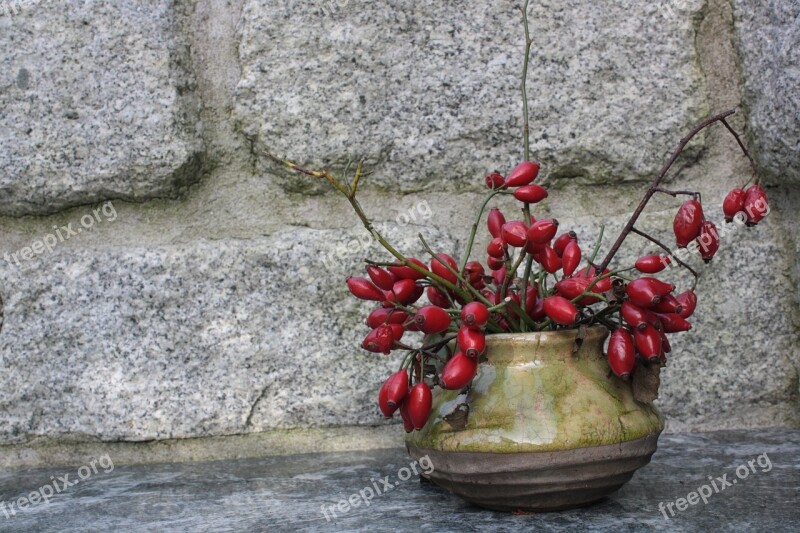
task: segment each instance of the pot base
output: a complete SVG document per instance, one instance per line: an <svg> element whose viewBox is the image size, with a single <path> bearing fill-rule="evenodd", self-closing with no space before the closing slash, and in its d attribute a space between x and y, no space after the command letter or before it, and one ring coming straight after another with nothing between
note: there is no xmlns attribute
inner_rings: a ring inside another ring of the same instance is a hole
<svg viewBox="0 0 800 533"><path fill-rule="evenodd" d="M434 469L427 477L436 484L478 506L497 511L556 511L585 506L600 500L613 493L630 480L636 470L647 464L655 451L659 432L642 438L617 444L550 452L494 453L484 452L444 452L407 445L411 457L417 460L427 455Z"/></svg>

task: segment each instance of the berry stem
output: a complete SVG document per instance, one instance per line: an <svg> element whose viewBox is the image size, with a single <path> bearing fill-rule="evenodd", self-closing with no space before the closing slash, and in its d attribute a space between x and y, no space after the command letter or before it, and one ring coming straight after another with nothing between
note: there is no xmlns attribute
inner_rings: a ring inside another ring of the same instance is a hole
<svg viewBox="0 0 800 533"><path fill-rule="evenodd" d="M470 255L473 247L476 234L484 212L490 200L499 194L507 193L508 192L501 189L492 190L482 204L479 210L474 223L473 223L467 245L460 267L460 271L464 271L466 264L469 260Z"/></svg>
<svg viewBox="0 0 800 533"><path fill-rule="evenodd" d="M701 196L699 192L691 191L673 191L659 187L654 189L656 192L665 194L670 196L674 198L680 195L684 195L691 196L699 201L700 196Z"/></svg>
<svg viewBox="0 0 800 533"><path fill-rule="evenodd" d="M707 127L717 122L723 121L729 116L734 114L736 110L731 110L712 116L703 121L694 127L681 141L669 159L664 165L656 177L647 190L639 205L623 228L616 241L598 268L601 273L605 269L614 257L627 237L631 232L634 225L652 197L655 193L661 182L683 152L690 141L700 132Z"/></svg>
<svg viewBox="0 0 800 533"><path fill-rule="evenodd" d="M733 136L737 142L744 155L749 161L753 172L753 176L756 180L756 184L760 184L761 178L756 163L744 144L739 135L730 125L724 117L721 122L726 128Z"/></svg>
<svg viewBox="0 0 800 533"><path fill-rule="evenodd" d="M527 256L523 278L523 282L521 294L521 302L527 302L527 294L529 286L529 279L532 269L533 257L530 255ZM520 319L520 327L521 331L525 332L524 324L524 320Z"/></svg>
<svg viewBox="0 0 800 533"><path fill-rule="evenodd" d="M521 89L523 109L523 134L524 156L524 161L528 161L530 156L529 129L529 116L527 92L526 88L529 63L530 52L532 41L529 30L528 17L528 13L529 0L525 0L521 9L524 29L525 42L524 47L525 51L520 85ZM527 220L529 220L529 214L526 210Z"/></svg>

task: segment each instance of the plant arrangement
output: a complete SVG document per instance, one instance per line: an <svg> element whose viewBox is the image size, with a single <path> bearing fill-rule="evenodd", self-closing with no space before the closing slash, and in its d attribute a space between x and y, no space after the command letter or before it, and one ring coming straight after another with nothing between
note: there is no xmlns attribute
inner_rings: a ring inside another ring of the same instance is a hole
<svg viewBox="0 0 800 533"><path fill-rule="evenodd" d="M434 387L450 390L468 389L485 355L487 335L576 329L576 350L589 327L600 326L611 331L606 350L610 370L624 380L633 379L636 399L647 403L656 398L658 374L671 350L669 335L687 331L698 300L695 290L699 274L666 244L637 227L638 218L657 194L687 198L675 214L673 228L675 247L698 253L705 262L711 262L721 245L717 225L705 218L700 192L668 189L660 186L693 137L712 124L721 124L733 137L754 171L749 181L727 193L722 206L727 222L756 226L769 212L768 200L755 163L739 135L728 122L733 110L711 116L689 131L656 176L605 257L598 258L604 232L603 224L596 242L585 244L576 232L561 227L555 218L536 218L535 207L549 198L548 189L537 182L541 165L530 157L526 85L531 44L526 3L521 10L525 34L525 56L521 78L524 160L505 175L495 171L485 177L486 197L478 208L461 259L440 252L420 234L419 239L428 257L409 257L390 243L374 226L357 200L358 186L365 175L363 161L358 163L351 179L346 168L341 180L326 170L312 170L267 153L271 159L295 171L327 181L346 198L363 225L391 256L390 261L365 259L366 274L345 280L354 297L377 304L366 319L367 333L361 345L366 351L383 354L401 351L399 367L381 386L377 403L382 414L389 419L399 410L406 432L422 429L430 417ZM641 257L632 264L614 264L615 256L632 233L649 240L664 252ZM674 267L686 269L694 276L692 285L682 290L656 276ZM518 200L519 212L512 217L489 205L493 199L507 194ZM477 232L484 225L492 237L480 262L472 259Z"/></svg>

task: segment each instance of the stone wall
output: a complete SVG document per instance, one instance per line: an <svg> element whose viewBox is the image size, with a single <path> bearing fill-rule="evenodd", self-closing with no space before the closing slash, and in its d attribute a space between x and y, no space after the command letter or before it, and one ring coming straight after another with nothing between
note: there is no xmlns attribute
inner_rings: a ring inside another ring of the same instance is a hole
<svg viewBox="0 0 800 533"><path fill-rule="evenodd" d="M6 319L0 339L0 445L52 441L134 441L256 433L277 429L382 424L373 402L380 381L397 362L360 351L364 306L349 298L343 281L367 254L379 255L343 200L318 184L275 167L264 154L269 151L311 165L343 170L348 158L365 157L373 173L365 183L361 203L409 255L422 255L415 237L421 230L444 251L461 252L485 172L508 169L521 158L519 79L522 56L522 30L515 2L389 2L264 0L12 1L0 2L0 254L0 289ZM530 84L533 152L542 162L552 201L542 208L590 241L603 218L613 236L637 203L645 183L692 124L714 111L737 107L733 125L744 132L764 170L775 209L767 223L730 234L712 268L704 269L696 328L676 341L660 402L673 430L798 424L798 322L800 168L797 61L799 1L697 0L622 3L541 0L531 6L532 53ZM719 221L722 196L749 171L732 138L719 127L698 138L672 185L702 190L712 218ZM644 225L666 236L677 202L667 198L651 209ZM629 259L647 248L639 241L623 254Z"/></svg>

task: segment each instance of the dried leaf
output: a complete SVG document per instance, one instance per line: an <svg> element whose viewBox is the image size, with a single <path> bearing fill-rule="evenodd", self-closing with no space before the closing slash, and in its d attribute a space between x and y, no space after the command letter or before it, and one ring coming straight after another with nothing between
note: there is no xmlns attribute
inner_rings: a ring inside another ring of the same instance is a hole
<svg viewBox="0 0 800 533"><path fill-rule="evenodd" d="M444 420L455 430L463 430L466 426L469 413L469 405L462 403L456 406L453 411L443 417Z"/></svg>
<svg viewBox="0 0 800 533"><path fill-rule="evenodd" d="M578 333L574 342L572 350L572 354L575 355L579 351L582 346L585 339L588 333L588 327L585 323L579 326Z"/></svg>
<svg viewBox="0 0 800 533"><path fill-rule="evenodd" d="M648 364L638 360L632 378L632 387L634 399L642 403L651 403L658 398L658 391L660 384L660 368L659 364Z"/></svg>

